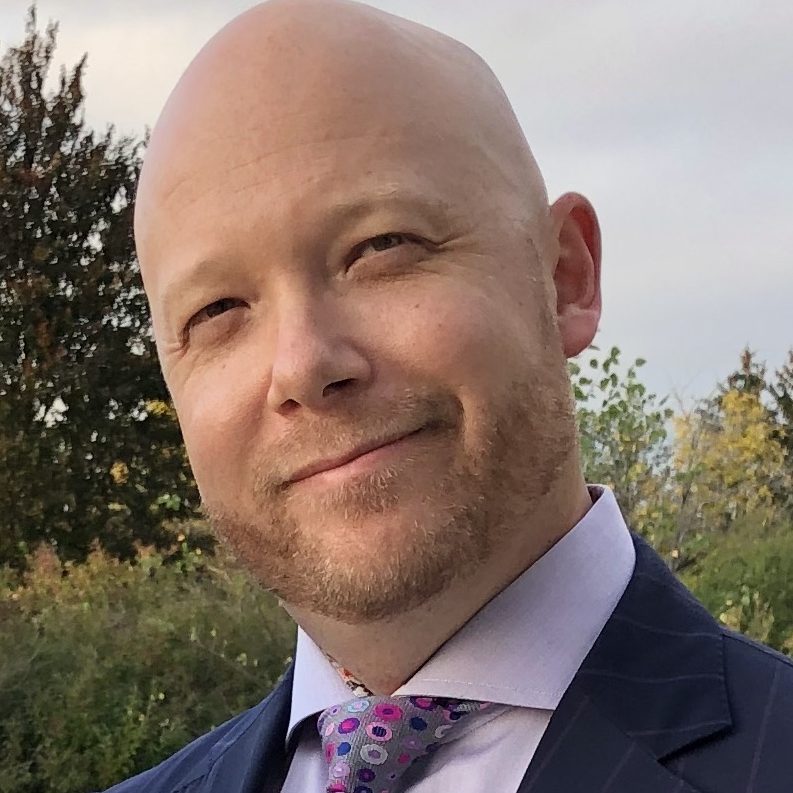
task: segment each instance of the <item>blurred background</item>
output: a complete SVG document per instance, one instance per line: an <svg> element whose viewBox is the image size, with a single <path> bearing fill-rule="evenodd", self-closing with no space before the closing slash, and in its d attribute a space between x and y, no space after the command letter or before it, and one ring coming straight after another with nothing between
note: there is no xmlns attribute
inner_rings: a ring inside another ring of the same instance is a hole
<svg viewBox="0 0 793 793"><path fill-rule="evenodd" d="M295 630L282 611L216 546L203 520L176 421L156 360L131 237L131 203L146 136L180 74L208 37L253 3L241 0L138 1L58 0L0 1L0 497L0 793L75 792L101 788L157 762L203 731L262 699L289 662ZM642 4L621 0L490 3L394 0L372 4L441 30L467 43L489 62L507 90L554 199L568 189L585 192L600 213L604 242L604 317L595 348L571 363L588 479L613 486L632 528L649 539L719 620L793 654L793 233L793 4L708 0Z"/></svg>

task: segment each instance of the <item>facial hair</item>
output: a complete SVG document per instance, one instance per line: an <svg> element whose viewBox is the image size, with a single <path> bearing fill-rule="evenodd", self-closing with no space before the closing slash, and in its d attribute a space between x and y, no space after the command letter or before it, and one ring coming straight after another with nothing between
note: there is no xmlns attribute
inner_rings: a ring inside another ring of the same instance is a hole
<svg viewBox="0 0 793 793"><path fill-rule="evenodd" d="M574 410L565 366L550 383L547 371L541 379L512 383L483 415L467 416L456 395L436 388L413 389L370 408L359 406L301 427L271 447L257 465L252 494L256 517L247 518L231 507L204 502L203 508L215 530L260 583L288 604L349 624L372 622L414 609L446 589L454 578L474 575L499 543L508 542L512 532L530 529L532 513L577 448ZM303 496L289 481L289 473L311 459L323 459L364 440L425 426L426 444L417 444L415 455L401 455L399 462L320 493ZM428 482L421 455L434 455L432 470L442 472Z"/></svg>

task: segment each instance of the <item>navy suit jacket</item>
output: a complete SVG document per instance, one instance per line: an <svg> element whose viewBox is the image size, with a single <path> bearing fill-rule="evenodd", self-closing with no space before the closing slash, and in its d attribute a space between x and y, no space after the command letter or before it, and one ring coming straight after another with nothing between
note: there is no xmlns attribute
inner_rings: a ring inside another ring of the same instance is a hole
<svg viewBox="0 0 793 793"><path fill-rule="evenodd" d="M791 793L793 789L793 661L719 625L678 581L649 546L634 535L637 557L635 571L625 592L552 717L517 793ZM283 744L289 715L292 680L290 669L265 701L195 741L153 769L110 789L117 793L280 793L289 763Z"/></svg>

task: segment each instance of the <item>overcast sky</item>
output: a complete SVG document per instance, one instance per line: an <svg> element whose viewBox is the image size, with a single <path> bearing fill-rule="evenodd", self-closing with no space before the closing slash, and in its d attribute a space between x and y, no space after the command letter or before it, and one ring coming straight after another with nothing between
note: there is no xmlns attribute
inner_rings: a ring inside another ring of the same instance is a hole
<svg viewBox="0 0 793 793"><path fill-rule="evenodd" d="M705 394L735 367L741 347L749 343L772 368L779 366L793 343L793 7L791 0L558 0L380 0L371 4L434 27L470 45L488 61L505 86L554 197L571 188L587 194L599 212L604 240L603 282L604 314L597 344L621 346L627 356L648 358L644 379L659 393L677 392L689 398ZM98 129L112 121L119 130L139 135L155 121L167 95L194 54L224 23L255 3L242 0L38 0L40 24L52 18L61 22L56 62L70 64L87 51L87 120ZM28 0L0 0L0 47L20 42Z"/></svg>

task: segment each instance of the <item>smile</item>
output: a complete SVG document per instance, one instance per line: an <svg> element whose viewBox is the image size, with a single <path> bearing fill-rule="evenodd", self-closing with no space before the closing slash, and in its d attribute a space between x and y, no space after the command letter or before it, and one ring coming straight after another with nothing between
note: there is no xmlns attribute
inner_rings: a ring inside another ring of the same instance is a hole
<svg viewBox="0 0 793 793"><path fill-rule="evenodd" d="M380 440L359 446L347 454L322 460L298 470L289 480L287 484L292 485L310 480L332 482L360 474L387 463L401 453L408 442L425 428L420 429L384 440Z"/></svg>

